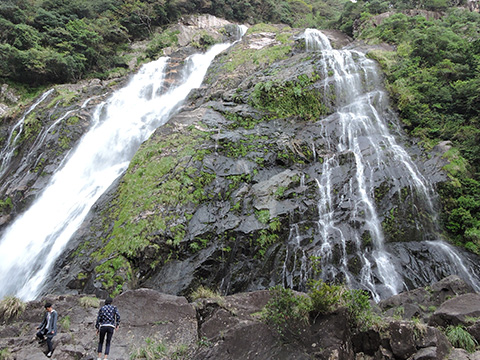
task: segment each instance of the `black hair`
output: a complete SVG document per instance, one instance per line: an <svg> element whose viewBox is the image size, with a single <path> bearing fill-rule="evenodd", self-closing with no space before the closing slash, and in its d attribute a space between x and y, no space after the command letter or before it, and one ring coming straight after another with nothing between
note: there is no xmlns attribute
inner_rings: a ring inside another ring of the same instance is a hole
<svg viewBox="0 0 480 360"><path fill-rule="evenodd" d="M45 306L45 309L53 306L52 305L50 302L46 302L44 308Z"/></svg>
<svg viewBox="0 0 480 360"><path fill-rule="evenodd" d="M105 300L105 304L107 305L112 303L113 299L112 298L108 296Z"/></svg>

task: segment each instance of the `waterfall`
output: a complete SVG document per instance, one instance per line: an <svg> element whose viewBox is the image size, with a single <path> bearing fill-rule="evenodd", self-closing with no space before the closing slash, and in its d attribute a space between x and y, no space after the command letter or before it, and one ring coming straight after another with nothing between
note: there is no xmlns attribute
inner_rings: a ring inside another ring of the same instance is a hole
<svg viewBox="0 0 480 360"><path fill-rule="evenodd" d="M34 103L23 115L20 119L12 128L8 136L5 147L1 150L0 155L2 161L0 167L0 178L4 175L14 153L17 148L17 144L23 132L24 123L27 116L54 91L54 89L50 89L43 93Z"/></svg>
<svg viewBox="0 0 480 360"><path fill-rule="evenodd" d="M282 277L284 280L284 286L290 288L294 288L294 277L298 278L300 282L307 282L307 262L306 251L302 247L302 236L299 229L298 224L294 224L290 227L289 242L290 246L287 246L285 259L282 270ZM293 274L295 273L291 270L299 268L298 274Z"/></svg>
<svg viewBox="0 0 480 360"><path fill-rule="evenodd" d="M127 168L131 159L141 144L178 109L191 90L200 86L210 64L216 55L228 48L231 44L225 43L215 45L204 54L196 54L187 59L180 83L171 87L167 92L162 93L164 70L168 63L168 58L164 57L143 66L124 88L116 92L107 100L96 107L91 128L82 138L77 146L52 177L49 183L28 210L20 216L5 231L0 241L0 298L12 294L26 300L34 299L38 295L53 264L80 225L95 202L107 189ZM30 111L43 100L43 96L32 107ZM21 121L16 127L21 130ZM8 153L11 149L1 151Z"/></svg>
<svg viewBox="0 0 480 360"><path fill-rule="evenodd" d="M316 157L323 159L322 167L315 178L318 188L318 226L316 239L308 252L321 260L321 276L324 280L341 281L352 287L368 289L376 301L405 290L405 265L385 242L381 219L384 214L379 214L376 206L375 191L383 182L392 188L407 189L423 204L425 214L435 223L436 215L432 201L435 197L432 187L423 176L409 155L390 132L386 117L393 112L389 109L388 96L382 89L382 84L376 64L359 51L333 50L327 37L318 30L307 29L304 34L307 50L321 53L321 62L318 66L322 70L324 82L322 87L326 99L334 99L334 113L321 121L324 150L317 149ZM423 245L428 247L427 251L436 251L449 265L450 272L461 276L478 290L478 280L473 276L466 276L467 272L454 248L440 241L426 239ZM435 275L429 273L427 281L435 281ZM334 177L338 188L332 188ZM345 179L339 189L339 178Z"/></svg>

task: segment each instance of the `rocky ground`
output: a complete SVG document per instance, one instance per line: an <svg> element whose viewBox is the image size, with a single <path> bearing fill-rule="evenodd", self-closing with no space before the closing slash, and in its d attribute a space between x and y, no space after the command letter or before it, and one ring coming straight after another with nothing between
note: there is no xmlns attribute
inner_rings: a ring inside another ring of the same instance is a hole
<svg viewBox="0 0 480 360"><path fill-rule="evenodd" d="M376 305L380 319L374 327L362 332L354 332L348 325L348 316L343 308L311 320L305 327L300 338L281 341L277 333L268 327L261 318L261 311L270 298L270 291L258 291L222 297L216 296L189 301L184 297L163 294L150 289L141 289L124 292L113 300L119 310L122 316L120 329L114 334L110 359L122 360L133 359L229 359L233 360L250 359L311 359L378 360L382 359L423 360L431 359L468 360L480 359L480 352L469 353L462 349L453 347L445 335L444 329L449 325L462 325L476 340L480 342L480 295L476 293L458 277L451 276L427 288L420 288L391 297ZM25 311L15 319L5 319L5 313L0 316L0 358L6 360L45 360L46 346L38 344L33 338L42 317L44 301L52 301L59 315L59 333L54 339L55 350L52 359L63 360L71 359L86 360L96 359L96 335L94 326L98 309L102 302L88 301L94 297L82 295L51 295L27 303ZM154 350L165 346L163 355L152 355Z"/></svg>

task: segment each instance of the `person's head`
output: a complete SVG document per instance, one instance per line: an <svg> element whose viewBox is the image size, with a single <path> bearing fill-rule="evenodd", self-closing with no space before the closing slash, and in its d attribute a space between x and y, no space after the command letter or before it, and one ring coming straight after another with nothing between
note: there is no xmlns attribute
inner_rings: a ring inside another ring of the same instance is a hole
<svg viewBox="0 0 480 360"><path fill-rule="evenodd" d="M46 302L44 306L47 311L51 311L52 309L52 303L48 302Z"/></svg>
<svg viewBox="0 0 480 360"><path fill-rule="evenodd" d="M113 300L109 295L105 300L105 305L111 304L113 301Z"/></svg>

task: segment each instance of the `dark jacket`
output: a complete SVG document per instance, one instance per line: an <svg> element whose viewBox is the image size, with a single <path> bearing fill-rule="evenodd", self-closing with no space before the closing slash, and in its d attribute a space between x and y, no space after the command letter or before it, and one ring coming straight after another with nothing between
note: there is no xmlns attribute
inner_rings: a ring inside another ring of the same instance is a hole
<svg viewBox="0 0 480 360"><path fill-rule="evenodd" d="M118 310L116 306L109 304L101 307L99 310L97 318L95 327L98 329L102 326L107 326L116 327L119 325L120 321L120 315Z"/></svg>
<svg viewBox="0 0 480 360"><path fill-rule="evenodd" d="M42 323L38 326L39 330L46 330L46 335L55 336L57 333L57 323L58 315L56 311L54 310L53 309L51 313L50 311L50 321L48 321L48 317L49 311L45 312L45 314Z"/></svg>

